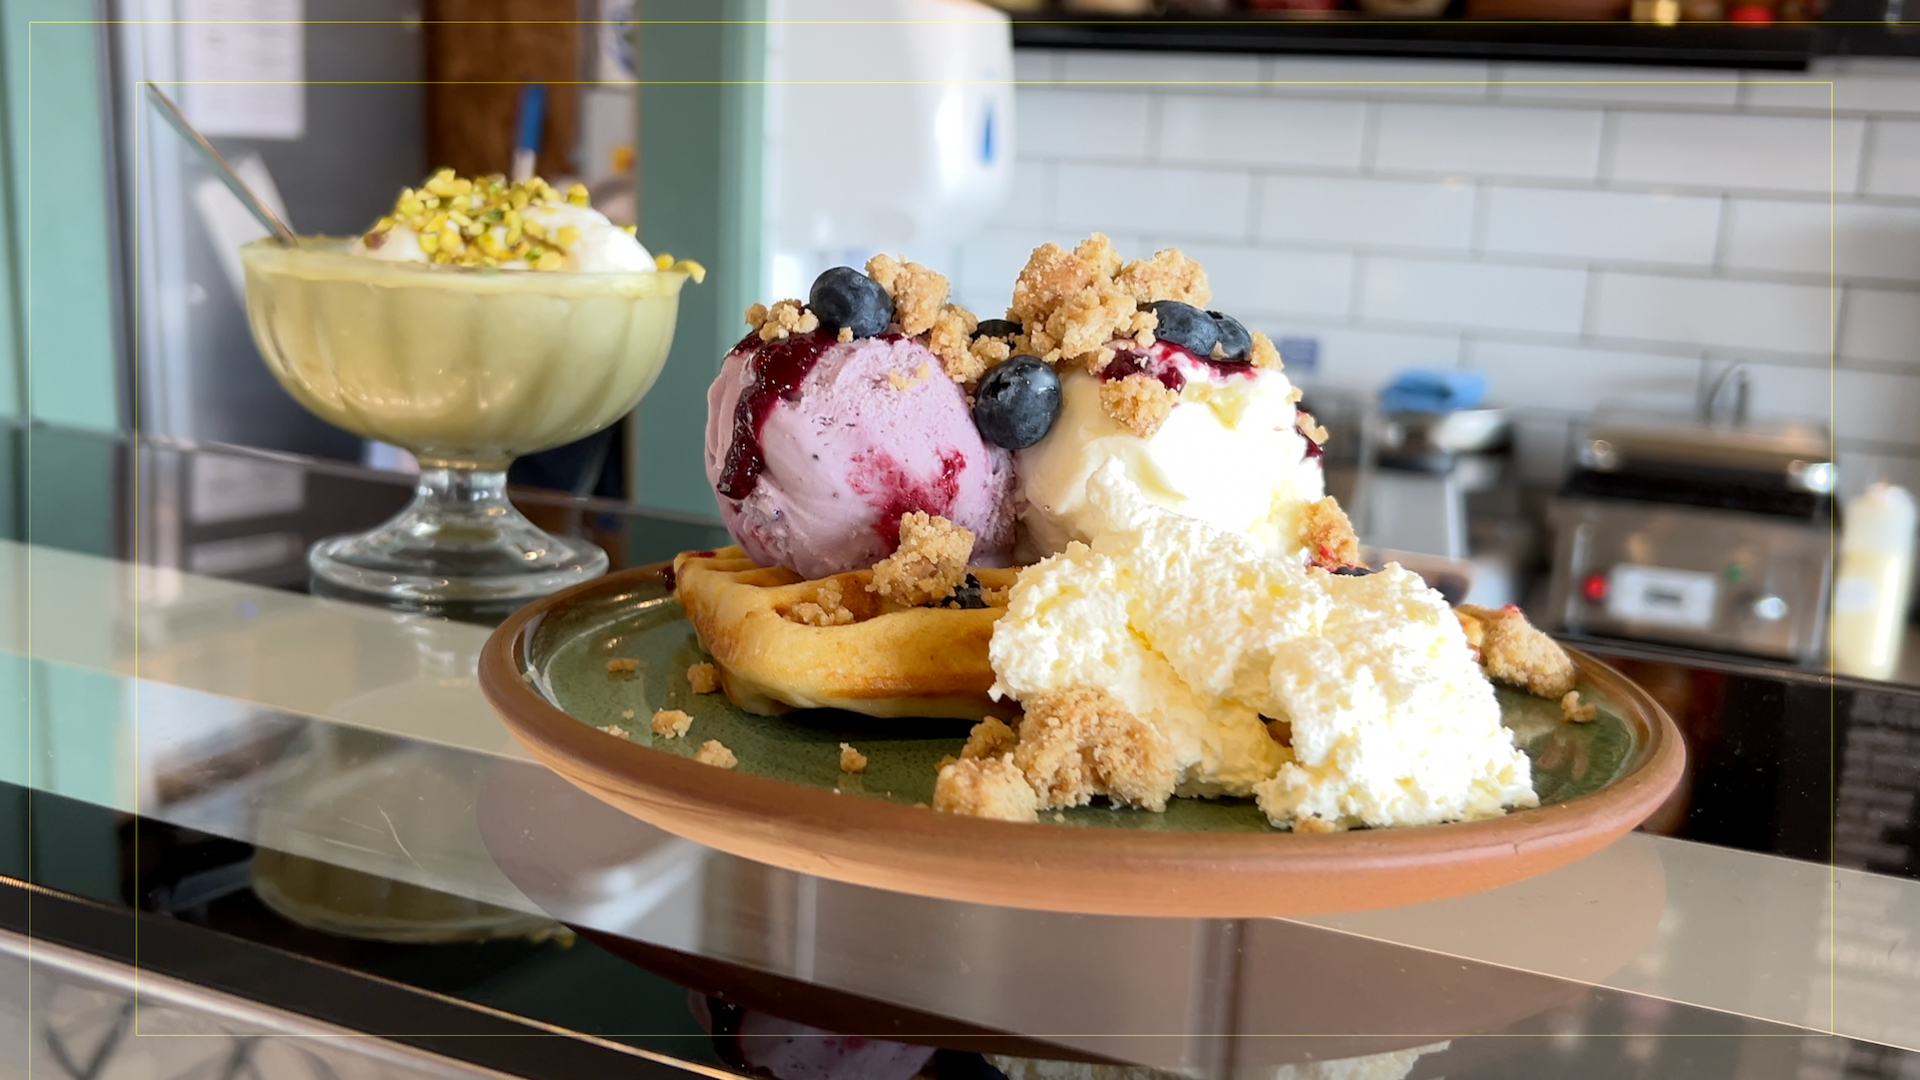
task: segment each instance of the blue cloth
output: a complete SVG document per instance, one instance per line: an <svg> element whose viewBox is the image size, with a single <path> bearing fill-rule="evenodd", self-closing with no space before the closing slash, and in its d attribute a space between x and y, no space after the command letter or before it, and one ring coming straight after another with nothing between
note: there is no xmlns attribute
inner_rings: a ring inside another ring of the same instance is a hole
<svg viewBox="0 0 1920 1080"><path fill-rule="evenodd" d="M1483 400L1486 388L1486 377L1479 372L1455 370L1408 369L1400 372L1380 393L1379 406L1383 413L1412 412L1442 414L1475 407Z"/></svg>

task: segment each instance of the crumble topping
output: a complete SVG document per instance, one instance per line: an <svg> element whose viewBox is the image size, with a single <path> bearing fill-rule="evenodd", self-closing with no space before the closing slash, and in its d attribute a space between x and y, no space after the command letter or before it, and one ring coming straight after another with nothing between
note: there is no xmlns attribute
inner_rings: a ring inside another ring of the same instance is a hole
<svg viewBox="0 0 1920 1080"><path fill-rule="evenodd" d="M1148 259L1124 262L1104 234L1094 233L1069 252L1050 242L1035 249L1017 279L1007 317L1022 323L1024 333L1016 345L1050 363L1077 362L1096 372L1112 357L1105 347L1116 339L1131 338L1143 347L1152 343L1158 317L1141 306L1159 300L1175 300L1204 307L1211 296L1204 269L1177 249L1164 249Z"/></svg>
<svg viewBox="0 0 1920 1080"><path fill-rule="evenodd" d="M1158 729L1137 717L1108 692L1092 687L1078 687L1037 697L1027 705L1012 760L1038 794L1042 809L1087 805L1095 795L1105 795L1117 803L1163 812L1175 786L1179 771L1171 744Z"/></svg>
<svg viewBox="0 0 1920 1080"><path fill-rule="evenodd" d="M930 366L923 361L913 374L907 376L896 370L890 370L888 374L889 385L896 391L905 391L926 381L931 375Z"/></svg>
<svg viewBox="0 0 1920 1080"><path fill-rule="evenodd" d="M1348 517L1331 495L1307 505L1305 532L1312 565L1328 570L1361 565L1359 542Z"/></svg>
<svg viewBox="0 0 1920 1080"><path fill-rule="evenodd" d="M869 758L848 743L842 742L839 746L839 768L841 772L852 774L864 773L868 765Z"/></svg>
<svg viewBox="0 0 1920 1080"><path fill-rule="evenodd" d="M1073 254L1084 262L1095 277L1111 278L1120 273L1125 262L1104 233L1095 232L1075 246Z"/></svg>
<svg viewBox="0 0 1920 1080"><path fill-rule="evenodd" d="M1123 428L1142 438L1150 438L1168 418L1178 396L1151 375L1134 374L1103 382L1099 391L1099 399L1104 412Z"/></svg>
<svg viewBox="0 0 1920 1080"><path fill-rule="evenodd" d="M949 295L949 284L946 277L922 265L881 254L872 257L866 264L866 273L887 292L894 302L895 320L908 336L920 336L933 327Z"/></svg>
<svg viewBox="0 0 1920 1080"><path fill-rule="evenodd" d="M694 761L724 769L733 769L738 765L738 760L734 753L717 740L708 740L702 744L693 756Z"/></svg>
<svg viewBox="0 0 1920 1080"><path fill-rule="evenodd" d="M940 360L947 376L956 383L966 386L976 383L990 365L973 352L973 331L977 328L978 320L972 313L957 305L947 304L941 308L928 333L927 346Z"/></svg>
<svg viewBox="0 0 1920 1080"><path fill-rule="evenodd" d="M1110 346L1103 346L1076 359L1084 366L1088 374L1099 376L1117 355L1117 351Z"/></svg>
<svg viewBox="0 0 1920 1080"><path fill-rule="evenodd" d="M626 738L626 732L620 725L614 724L609 724L598 727L598 731L617 737Z"/></svg>
<svg viewBox="0 0 1920 1080"><path fill-rule="evenodd" d="M1563 720L1574 723L1585 723L1593 721L1597 718L1598 712L1596 705L1582 703L1578 690L1569 690L1560 700Z"/></svg>
<svg viewBox="0 0 1920 1080"><path fill-rule="evenodd" d="M1293 832L1312 834L1337 832L1342 831L1338 824L1321 817L1309 814L1295 816L1291 827Z"/></svg>
<svg viewBox="0 0 1920 1080"><path fill-rule="evenodd" d="M1139 305L1159 300L1176 300L1204 309L1212 296L1205 271L1199 263L1186 256L1175 247L1158 251L1149 259L1133 261L1119 270L1116 281Z"/></svg>
<svg viewBox="0 0 1920 1080"><path fill-rule="evenodd" d="M796 333L807 333L817 329L819 325L818 318L799 300L787 299L776 302L771 308L757 303L750 306L745 313L746 322L763 341L779 340Z"/></svg>
<svg viewBox="0 0 1920 1080"><path fill-rule="evenodd" d="M1278 371L1283 369L1283 363L1278 349L1267 335L1259 331L1251 331L1251 345L1249 360L1253 367ZM1297 389L1293 392L1298 395Z"/></svg>
<svg viewBox="0 0 1920 1080"><path fill-rule="evenodd" d="M1296 404L1303 399L1304 393L1299 387L1290 387L1287 398L1288 402Z"/></svg>
<svg viewBox="0 0 1920 1080"><path fill-rule="evenodd" d="M854 338L853 332L850 327L842 327L837 331L836 340L841 343L851 342Z"/></svg>
<svg viewBox="0 0 1920 1080"><path fill-rule="evenodd" d="M614 658L606 661L606 669L609 673L618 674L635 674L640 666L637 658Z"/></svg>
<svg viewBox="0 0 1920 1080"><path fill-rule="evenodd" d="M1138 306L1133 297L1114 283L1113 274L1122 266L1105 235L1096 232L1069 253L1051 242L1034 249L1016 280L1008 316L1024 325L1026 350L1048 362L1082 357L1113 338L1130 333Z"/></svg>
<svg viewBox="0 0 1920 1080"><path fill-rule="evenodd" d="M1134 297L1109 280L1098 280L1094 285L1062 300L1047 317L1043 329L1056 343L1063 357L1082 360L1086 355L1102 348L1113 339L1130 335L1138 311Z"/></svg>
<svg viewBox="0 0 1920 1080"><path fill-rule="evenodd" d="M884 600L907 608L936 603L952 595L965 579L967 562L975 543L972 531L955 525L944 517L931 516L921 510L902 514L900 525L900 543L895 552L874 565L868 591L876 593Z"/></svg>
<svg viewBox="0 0 1920 1080"><path fill-rule="evenodd" d="M1461 604L1456 610L1488 676L1498 682L1519 688L1539 698L1563 698L1575 689L1576 671L1571 660L1556 641L1530 624L1523 612L1516 606L1493 609ZM1466 625L1469 618L1479 625L1475 628Z"/></svg>
<svg viewBox="0 0 1920 1080"><path fill-rule="evenodd" d="M1329 434L1326 428L1318 423L1312 415L1302 410L1296 410L1296 426L1302 435L1313 442L1324 446L1328 439Z"/></svg>
<svg viewBox="0 0 1920 1080"><path fill-rule="evenodd" d="M942 765L935 783L933 809L943 812L1013 821L1037 821L1038 800L1034 791L1009 755L996 758L955 759Z"/></svg>
<svg viewBox="0 0 1920 1080"><path fill-rule="evenodd" d="M720 687L717 668L712 663L698 662L687 668L686 676L690 687L696 694L711 694Z"/></svg>
<svg viewBox="0 0 1920 1080"><path fill-rule="evenodd" d="M1018 737L1011 727L997 718L986 717L971 729L966 743L960 754L960 759L995 758L1010 753L1016 748Z"/></svg>
<svg viewBox="0 0 1920 1080"><path fill-rule="evenodd" d="M792 621L815 627L829 627L849 624L855 621L854 613L846 607L840 582L836 578L821 581L812 600L798 602L785 615Z"/></svg>
<svg viewBox="0 0 1920 1080"><path fill-rule="evenodd" d="M1143 348L1152 344L1155 339L1154 331L1158 326L1158 315L1150 310L1141 310L1136 312L1129 324L1129 329L1133 331L1131 336L1136 343Z"/></svg>
<svg viewBox="0 0 1920 1080"><path fill-rule="evenodd" d="M1008 316L1028 327L1044 324L1045 320L1064 299L1092 286L1097 276L1086 260L1049 242L1034 249L1015 281ZM1104 239L1099 233L1094 237Z"/></svg>
<svg viewBox="0 0 1920 1080"><path fill-rule="evenodd" d="M1010 358L1014 353L1012 345L1006 340L984 337L973 341L969 347L974 363L978 364L982 375L989 368Z"/></svg>
<svg viewBox="0 0 1920 1080"><path fill-rule="evenodd" d="M684 736L690 728L693 718L686 712L676 709L662 709L655 712L651 721L651 729L654 735L669 738L678 738Z"/></svg>

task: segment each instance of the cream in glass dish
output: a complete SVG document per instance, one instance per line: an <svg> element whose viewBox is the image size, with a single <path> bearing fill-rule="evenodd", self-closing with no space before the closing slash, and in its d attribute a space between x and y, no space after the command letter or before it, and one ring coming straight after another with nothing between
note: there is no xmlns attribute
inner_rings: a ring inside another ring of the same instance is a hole
<svg viewBox="0 0 1920 1080"><path fill-rule="evenodd" d="M280 384L311 412L359 436L409 449L422 466L416 496L398 516L370 532L323 539L308 554L315 576L343 590L414 603L486 602L537 597L605 572L608 556L588 541L551 535L527 520L506 498L506 468L517 457L569 443L599 431L632 410L657 379L671 345L681 287L705 276L698 263L651 256L631 233L590 208L583 186L560 192L537 178L510 183L498 176L466 179L442 169L417 189L404 190L390 213L359 238L308 237L292 248L265 238L242 248L250 326L261 354Z"/></svg>

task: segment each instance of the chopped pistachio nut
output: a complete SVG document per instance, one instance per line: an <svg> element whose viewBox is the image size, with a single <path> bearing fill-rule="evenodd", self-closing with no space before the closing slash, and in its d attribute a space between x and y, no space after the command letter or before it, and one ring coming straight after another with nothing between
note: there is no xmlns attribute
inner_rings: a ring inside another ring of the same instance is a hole
<svg viewBox="0 0 1920 1080"><path fill-rule="evenodd" d="M498 174L466 179L443 167L418 188L403 189L390 214L380 218L364 237L368 247L378 247L394 228L403 224L415 233L420 250L438 264L476 267L521 262L538 271L563 269L567 250L580 239L579 229L569 226L551 230L524 214L530 208L564 205L589 207L589 193L583 184L570 185L564 195L539 177L510 182Z"/></svg>

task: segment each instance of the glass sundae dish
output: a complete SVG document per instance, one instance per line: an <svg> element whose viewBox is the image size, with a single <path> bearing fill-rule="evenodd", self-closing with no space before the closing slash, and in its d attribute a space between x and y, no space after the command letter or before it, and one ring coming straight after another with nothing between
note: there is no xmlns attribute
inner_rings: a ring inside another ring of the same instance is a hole
<svg viewBox="0 0 1920 1080"><path fill-rule="evenodd" d="M416 497L398 516L369 532L323 539L308 553L316 577L343 590L411 603L482 602L536 597L602 574L609 558L590 542L550 535L526 519L506 498L506 468L519 456L563 445L597 432L632 410L655 382L671 345L681 287L705 275L699 264L652 258L628 232L586 206L584 188L563 195L540 181L464 180L445 170L399 198L394 212L359 239L304 238L293 248L265 238L242 248L249 320L262 357L283 387L314 414L357 435L408 449L422 466Z"/></svg>

